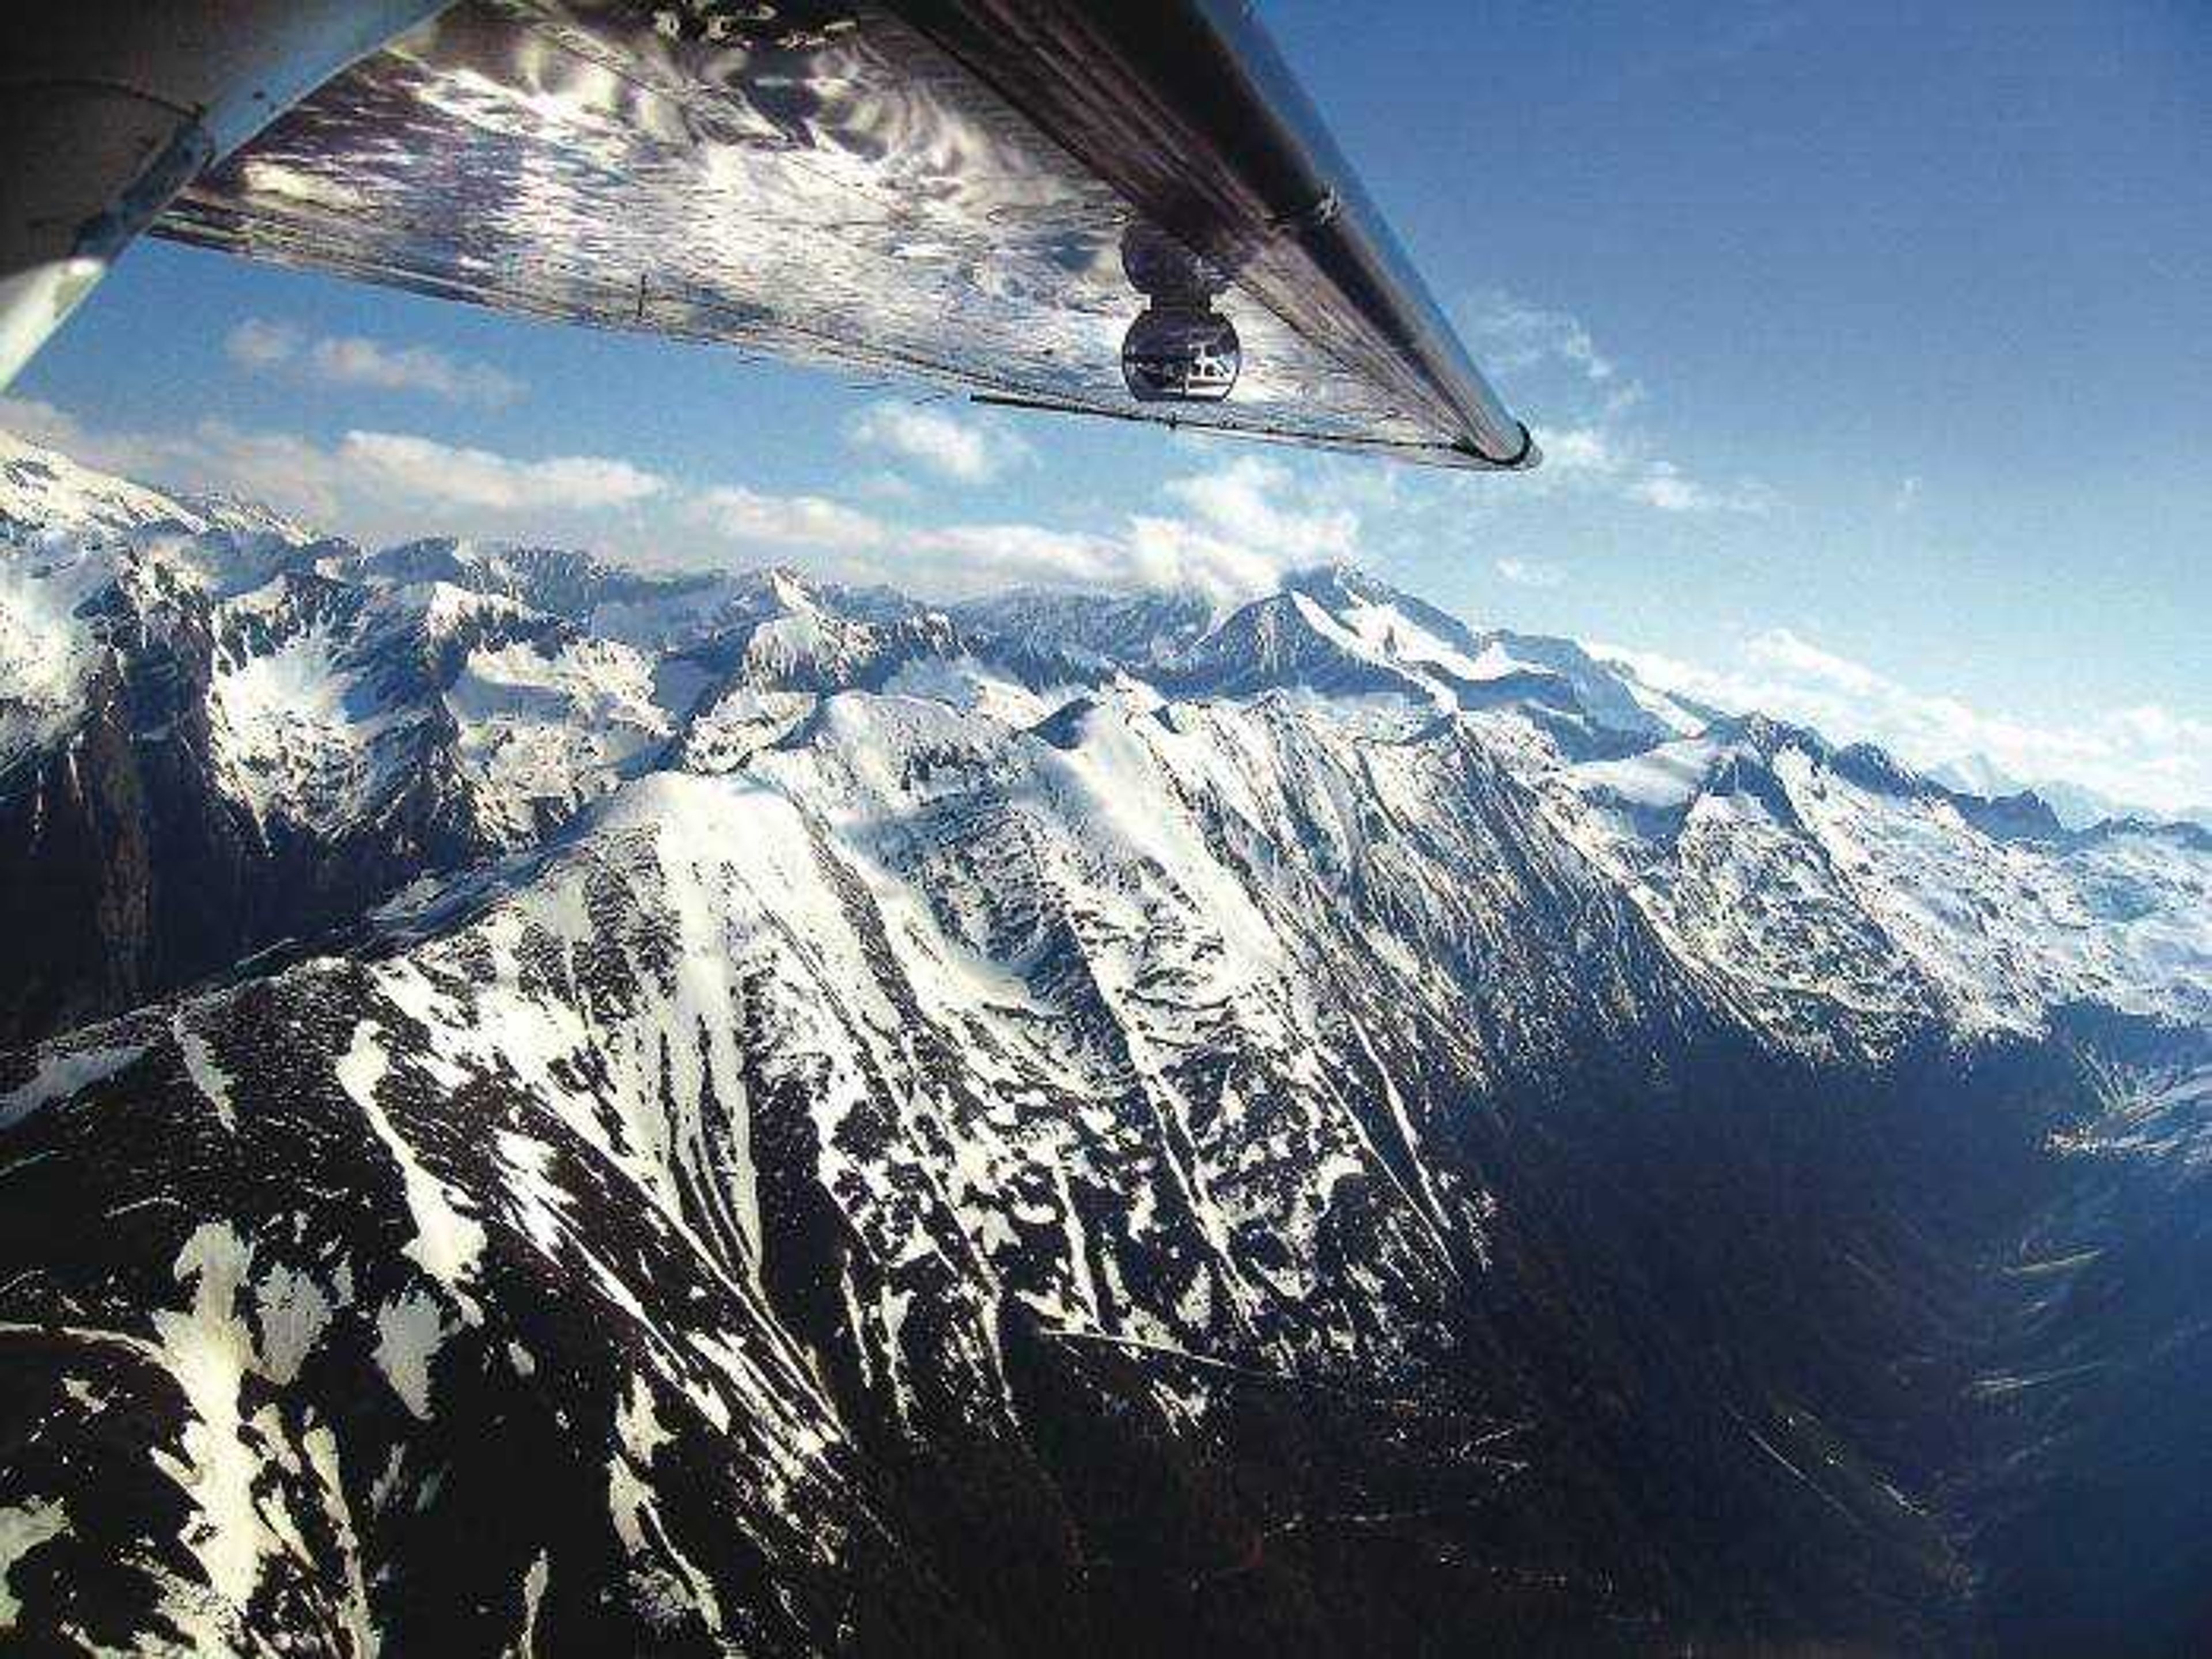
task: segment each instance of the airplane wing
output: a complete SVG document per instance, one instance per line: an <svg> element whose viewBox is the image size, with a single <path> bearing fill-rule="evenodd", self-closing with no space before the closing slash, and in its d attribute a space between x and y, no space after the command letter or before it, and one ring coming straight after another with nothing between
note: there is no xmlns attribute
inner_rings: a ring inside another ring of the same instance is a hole
<svg viewBox="0 0 2212 1659"><path fill-rule="evenodd" d="M1533 465L1529 437L1484 382L1243 0L459 0L344 66L185 182L149 226L161 237L540 316L685 338L943 384L988 399L1482 468Z"/></svg>

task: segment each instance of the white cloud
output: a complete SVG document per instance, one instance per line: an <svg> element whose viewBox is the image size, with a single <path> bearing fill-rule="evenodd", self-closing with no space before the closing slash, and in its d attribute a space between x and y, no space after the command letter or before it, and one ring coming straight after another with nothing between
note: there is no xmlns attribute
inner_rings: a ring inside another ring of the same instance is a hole
<svg viewBox="0 0 2212 1659"><path fill-rule="evenodd" d="M1358 550L1358 514L1278 461L1245 454L1214 470L1172 481L1164 488L1166 497L1188 507L1207 532L1267 552L1280 569L1352 557Z"/></svg>
<svg viewBox="0 0 2212 1659"><path fill-rule="evenodd" d="M951 526L919 532L902 539L896 562L884 568L884 579L949 598L1025 585L1113 588L1177 585L1178 574L1164 569L1146 572L1123 538L1033 524L1006 522Z"/></svg>
<svg viewBox="0 0 2212 1659"><path fill-rule="evenodd" d="M900 503L911 503L920 499L921 493L911 480L893 471L883 470L869 473L854 481L853 487L856 494L882 501Z"/></svg>
<svg viewBox="0 0 2212 1659"><path fill-rule="evenodd" d="M270 504L320 526L334 523L344 511L343 501L351 483L339 458L308 440L291 434L243 428L210 419L178 437L122 441L143 446L145 459L135 469L149 477L178 483L187 488L212 486Z"/></svg>
<svg viewBox="0 0 2212 1659"><path fill-rule="evenodd" d="M1012 434L963 419L943 408L888 400L872 404L854 420L848 434L856 445L890 453L951 481L965 483L987 483L1015 465L1034 459L1029 446Z"/></svg>
<svg viewBox="0 0 2212 1659"><path fill-rule="evenodd" d="M1514 480L1515 495L1524 499L1568 491L1587 493L1670 514L1767 512L1771 493L1752 481L1725 489L1693 476L1680 463L1665 456L1650 432L1643 383L1626 376L1581 321L1568 313L1534 307L1498 291L1480 295L1462 310L1464 329L1477 362L1510 386L1515 404L1553 413L1551 421L1531 420L1545 464L1531 478Z"/></svg>
<svg viewBox="0 0 2212 1659"><path fill-rule="evenodd" d="M1835 741L1871 741L1923 769L1984 756L2008 775L2030 780L2061 780L2160 811L2178 812L2212 803L2212 723L2152 703L2088 713L2061 722L2034 721L1985 712L1954 697L1919 690L1785 629L1769 629L1746 638L1725 666L1693 664L1656 653L1594 645L1597 653L1622 660L1649 683L1727 709L1760 712L1816 728Z"/></svg>
<svg viewBox="0 0 2212 1659"><path fill-rule="evenodd" d="M1892 498L1891 508L1893 513L1902 514L1911 511L1917 505L1923 487L1922 478L1915 475L1902 478Z"/></svg>
<svg viewBox="0 0 2212 1659"><path fill-rule="evenodd" d="M1256 545L1185 519L1158 515L1133 516L1118 541L1114 569L1100 571L1096 580L1105 585L1129 587L1191 589L1223 604L1247 599L1277 587L1284 573L1310 562L1268 546Z"/></svg>
<svg viewBox="0 0 2212 1659"><path fill-rule="evenodd" d="M234 364L252 372L266 372L296 358L304 343L301 331L291 325L250 317L235 326L226 337L225 350Z"/></svg>
<svg viewBox="0 0 2212 1659"><path fill-rule="evenodd" d="M667 489L667 480L619 459L590 456L566 456L523 461L478 448L451 446L411 434L356 430L345 433L337 451L338 465L369 480L419 500L504 512L550 509L602 510L635 504Z"/></svg>
<svg viewBox="0 0 2212 1659"><path fill-rule="evenodd" d="M1515 557L1505 557L1496 560L1494 568L1498 574L1509 583L1530 588L1548 589L1560 586L1564 579L1563 573L1556 567L1547 563Z"/></svg>
<svg viewBox="0 0 2212 1659"><path fill-rule="evenodd" d="M1672 462L1647 456L1638 437L1601 422L1562 428L1537 428L1535 435L1545 457L1545 466L1534 477L1540 489L1591 489L1664 513L1677 514L1726 513L1760 514L1771 509L1771 494L1754 483L1724 489L1693 479Z"/></svg>
<svg viewBox="0 0 2212 1659"><path fill-rule="evenodd" d="M254 497L315 526L368 543L439 532L576 539L667 566L737 552L793 557L848 579L889 581L924 597L955 597L1022 583L1121 589L1188 588L1224 604L1272 590L1290 568L1361 556L1360 520L1351 501L1387 507L1397 486L1322 465L1297 469L1249 453L1169 481L1153 507L1101 530L1018 522L911 523L891 501L879 511L818 494L773 494L732 483L690 486L619 458L583 455L524 459L399 432L351 429L333 443L206 421L182 432L152 434L88 428L52 404L0 401L0 423L60 446L88 465L183 489L226 489Z"/></svg>
<svg viewBox="0 0 2212 1659"><path fill-rule="evenodd" d="M207 419L182 432L151 433L88 427L69 412L37 400L0 398L0 426L27 438L59 448L86 466L190 492L212 489L231 490L319 522L327 522L338 510L339 470L333 457L308 441L289 434L245 430L217 420Z"/></svg>
<svg viewBox="0 0 2212 1659"><path fill-rule="evenodd" d="M1764 514L1770 501L1765 491L1750 484L1731 491L1719 490L1687 477L1674 464L1656 459L1631 469L1624 486L1629 497L1668 513L1687 514L1721 512Z"/></svg>
<svg viewBox="0 0 2212 1659"><path fill-rule="evenodd" d="M763 494L743 487L725 485L698 491L684 506L684 514L694 522L733 542L750 546L840 552L862 552L883 547L891 538L889 527L873 516L824 497L809 495L783 496Z"/></svg>
<svg viewBox="0 0 2212 1659"><path fill-rule="evenodd" d="M1544 470L1554 478L1582 476L1612 477L1625 465L1617 451L1615 441L1606 432L1590 425L1567 428L1539 428L1536 434L1542 452Z"/></svg>
<svg viewBox="0 0 2212 1659"><path fill-rule="evenodd" d="M1170 482L1162 490L1162 501L1184 511L1131 514L1115 531L1097 532L1018 522L896 524L833 500L815 495L772 495L728 484L700 490L684 506L686 520L740 547L811 555L848 579L886 581L918 594L947 599L1024 584L1113 589L1188 588L1224 604L1272 590L1287 569L1358 554L1358 518L1316 483L1270 460L1249 456Z"/></svg>
<svg viewBox="0 0 2212 1659"><path fill-rule="evenodd" d="M525 389L521 381L489 365L454 359L428 347L412 346L394 349L360 337L327 337L317 340L309 349L307 360L317 378L328 383L381 390L422 392L452 402L496 407L513 402Z"/></svg>
<svg viewBox="0 0 2212 1659"><path fill-rule="evenodd" d="M33 442L67 451L76 457L84 434L76 418L52 404L40 400L0 396L0 428Z"/></svg>
<svg viewBox="0 0 2212 1659"><path fill-rule="evenodd" d="M1607 383L1616 378L1616 366L1598 349L1588 329L1570 313L1532 306L1501 291L1491 290L1478 295L1465 309L1463 320L1470 339L1482 348L1482 362L1498 375L1510 378L1548 364L1563 365L1590 382Z"/></svg>
<svg viewBox="0 0 2212 1659"><path fill-rule="evenodd" d="M634 507L671 491L669 481L623 459L587 455L526 459L404 434L355 429L331 446L296 434L205 419L181 431L149 432L89 427L50 405L0 399L0 425L58 447L88 465L182 490L222 489L257 499L319 526L368 540L430 532L510 533L526 519L533 532L565 516L599 525L611 510Z"/></svg>
<svg viewBox="0 0 2212 1659"><path fill-rule="evenodd" d="M489 365L459 359L425 345L390 345L359 337L309 337L293 325L250 318L233 329L226 340L226 350L234 364L252 373L290 372L322 385L385 392L422 393L457 404L499 408L515 400L526 389L522 381Z"/></svg>
<svg viewBox="0 0 2212 1659"><path fill-rule="evenodd" d="M967 524L916 532L901 541L896 564L883 572L884 579L935 593L957 595L1024 586L1118 590L1191 590L1222 605L1237 602L1274 588L1284 572L1303 562L1232 538L1188 518L1142 514L1130 517L1117 532L1102 533L1020 523Z"/></svg>

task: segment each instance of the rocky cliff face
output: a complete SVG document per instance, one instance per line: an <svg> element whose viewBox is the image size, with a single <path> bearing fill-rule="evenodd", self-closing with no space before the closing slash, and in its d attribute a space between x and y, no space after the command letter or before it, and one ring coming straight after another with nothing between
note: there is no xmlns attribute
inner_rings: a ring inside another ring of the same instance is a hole
<svg viewBox="0 0 2212 1659"><path fill-rule="evenodd" d="M214 1651L1640 1651L1771 1644L2171 1650L2207 1616L2203 1397L2202 1126L2212 1063L2212 848L2196 832L2135 825L2071 833L1798 731L1678 704L1565 642L1477 632L1352 571L1317 572L1225 618L1178 601L1021 595L948 612L793 576L647 579L572 556L436 543L373 555L100 479L18 445L0 592L8 1031L0 1071L1 1618L32 1643Z"/></svg>

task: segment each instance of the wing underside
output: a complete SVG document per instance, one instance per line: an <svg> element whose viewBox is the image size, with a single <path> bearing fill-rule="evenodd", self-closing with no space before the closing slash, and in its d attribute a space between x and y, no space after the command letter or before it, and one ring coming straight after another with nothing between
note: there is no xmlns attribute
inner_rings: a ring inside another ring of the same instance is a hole
<svg viewBox="0 0 2212 1659"><path fill-rule="evenodd" d="M1027 3L633 4L632 0L463 0L330 80L185 190L152 228L172 239L520 312L831 363L863 374L922 379L992 398L1473 466L1528 465L1527 436L1485 387L1266 42L1237 5ZM1125 275L1121 245L1137 222L1164 228L1227 283L1216 301L1243 339L1243 372L1226 401L1202 405L1139 405L1122 384L1120 343L1143 301Z"/></svg>

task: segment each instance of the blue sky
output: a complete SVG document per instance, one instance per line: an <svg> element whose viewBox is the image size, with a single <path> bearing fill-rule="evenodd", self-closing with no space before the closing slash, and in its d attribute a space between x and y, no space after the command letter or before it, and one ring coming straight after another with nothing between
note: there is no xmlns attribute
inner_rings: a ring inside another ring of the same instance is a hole
<svg viewBox="0 0 2212 1659"><path fill-rule="evenodd" d="M804 564L942 593L1015 580L1199 580L1227 595L1314 557L1351 556L1472 619L1598 640L1683 687L1883 741L1923 764L1979 750L2021 776L2062 775L2164 809L2212 801L2212 12L2197 0L2055 3L1545 7L1272 0L1262 14L1479 358L1544 436L1551 464L1533 477L1468 478L967 408L694 348L538 324L151 244L139 247L0 406L0 422L48 433L89 459L176 483L232 484L371 539L450 530L592 545L647 561Z"/></svg>

